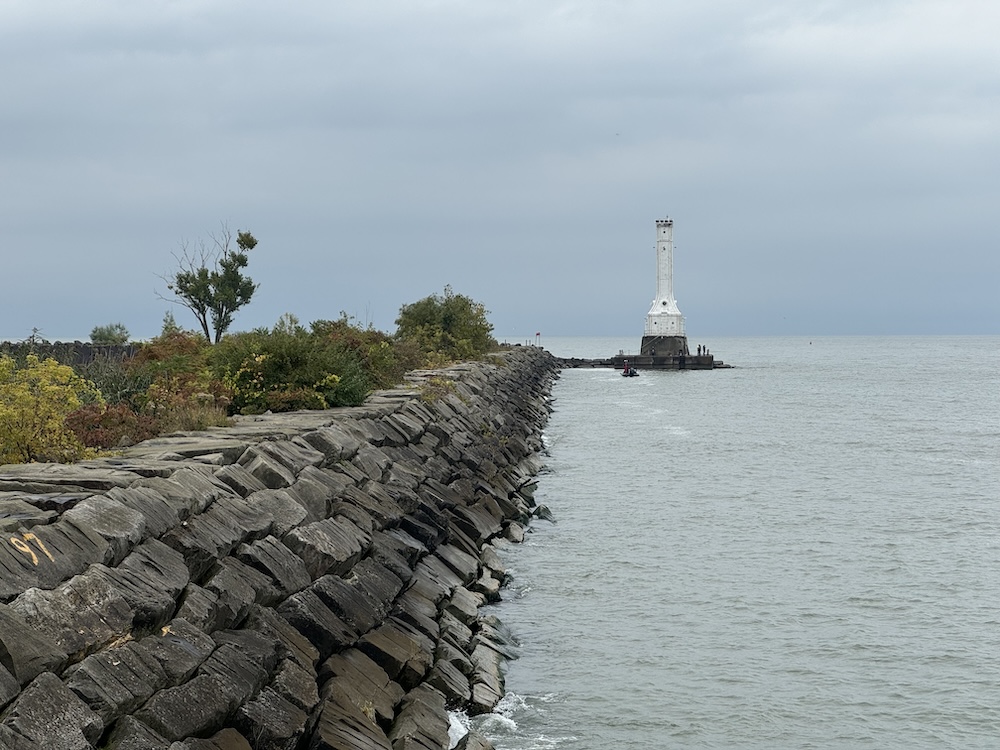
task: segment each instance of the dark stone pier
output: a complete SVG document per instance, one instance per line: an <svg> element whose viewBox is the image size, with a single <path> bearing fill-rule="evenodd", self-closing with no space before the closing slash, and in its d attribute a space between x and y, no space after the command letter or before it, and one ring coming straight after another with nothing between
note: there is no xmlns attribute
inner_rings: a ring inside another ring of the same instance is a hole
<svg viewBox="0 0 1000 750"><path fill-rule="evenodd" d="M610 368L622 371L628 366L640 370L705 370L730 368L732 366L714 358L714 354L704 355L677 354L664 356L635 354L620 354L613 357L599 359L577 358L561 358L557 360L562 368Z"/></svg>
<svg viewBox="0 0 1000 750"><path fill-rule="evenodd" d="M119 456L71 465L37 464L0 467L0 748L4 750L312 750L448 748L448 709L488 713L503 694L503 660L511 651L502 626L478 608L498 599L505 576L495 546L520 540L536 508L531 494L548 413L547 395L561 364L544 350L531 347L507 351L492 361L411 374L404 386L374 394L363 407L239 418L233 427L159 438L132 447ZM471 732L460 748L490 748L488 741Z"/></svg>

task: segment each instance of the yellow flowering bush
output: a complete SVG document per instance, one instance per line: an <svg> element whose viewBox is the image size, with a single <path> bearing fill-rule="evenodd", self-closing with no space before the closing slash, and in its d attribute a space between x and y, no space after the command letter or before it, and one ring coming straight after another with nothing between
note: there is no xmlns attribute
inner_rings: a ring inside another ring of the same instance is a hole
<svg viewBox="0 0 1000 750"><path fill-rule="evenodd" d="M50 358L43 360L30 353L21 367L10 356L0 356L0 463L24 463L38 461L74 461L88 456L88 450L66 425L66 417L84 404L104 404L104 399L93 384L76 374L73 369Z"/></svg>

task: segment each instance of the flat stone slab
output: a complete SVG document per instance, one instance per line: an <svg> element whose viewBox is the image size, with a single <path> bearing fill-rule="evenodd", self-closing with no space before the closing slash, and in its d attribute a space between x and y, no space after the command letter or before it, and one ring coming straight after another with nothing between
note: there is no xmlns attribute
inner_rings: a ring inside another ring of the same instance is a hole
<svg viewBox="0 0 1000 750"><path fill-rule="evenodd" d="M214 435L210 433L198 432L153 438L126 449L122 455L143 464L148 457L170 452L185 458L192 458L212 454L222 454L227 463L234 463L245 451L249 445L248 440L222 435ZM144 459L142 462L135 459Z"/></svg>
<svg viewBox="0 0 1000 750"><path fill-rule="evenodd" d="M26 501L21 493L0 493L0 533L6 533L23 529L29 529L37 525L50 523L58 517L57 512L50 510L44 510Z"/></svg>
<svg viewBox="0 0 1000 750"><path fill-rule="evenodd" d="M115 487L127 487L140 478L137 474L110 468L103 468L82 464L59 464L34 463L0 466L0 491L57 492L71 490L84 490L105 491Z"/></svg>

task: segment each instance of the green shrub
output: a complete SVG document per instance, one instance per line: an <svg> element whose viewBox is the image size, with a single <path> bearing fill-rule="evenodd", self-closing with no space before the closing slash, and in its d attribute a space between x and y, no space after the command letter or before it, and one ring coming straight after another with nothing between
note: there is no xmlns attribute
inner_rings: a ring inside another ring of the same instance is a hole
<svg viewBox="0 0 1000 750"><path fill-rule="evenodd" d="M145 404L147 391L154 381L153 372L136 364L132 359L108 354L97 356L88 363L77 365L74 369L82 377L95 385L109 405L125 404L134 412L140 411Z"/></svg>
<svg viewBox="0 0 1000 750"><path fill-rule="evenodd" d="M476 359L496 348L497 344L492 335L493 326L487 319L488 312L483 305L464 295L454 293L450 286L445 286L443 297L436 293L414 303L403 306L396 321L397 326L396 339L414 343L424 355L426 364L436 366L452 361Z"/></svg>
<svg viewBox="0 0 1000 750"><path fill-rule="evenodd" d="M362 403L371 389L371 381L366 372L361 357L344 343L304 329L293 316L284 315L272 330L260 329L224 337L211 353L211 366L215 377L221 380L230 394L232 412L245 414L302 409L317 409Z"/></svg>
<svg viewBox="0 0 1000 750"><path fill-rule="evenodd" d="M342 311L340 319L315 321L311 325L312 334L328 344L347 350L356 356L367 374L372 386L376 388L387 388L401 382L405 372L421 365L420 350L409 342L403 342L370 326L362 328L352 323L350 318Z"/></svg>

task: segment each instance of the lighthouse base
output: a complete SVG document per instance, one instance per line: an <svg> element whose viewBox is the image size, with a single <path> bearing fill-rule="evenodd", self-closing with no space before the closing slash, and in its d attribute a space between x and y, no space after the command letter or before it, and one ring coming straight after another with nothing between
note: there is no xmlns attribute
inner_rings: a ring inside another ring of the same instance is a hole
<svg viewBox="0 0 1000 750"><path fill-rule="evenodd" d="M644 336L642 339L640 353L643 356L655 357L685 355L689 354L686 336Z"/></svg>

